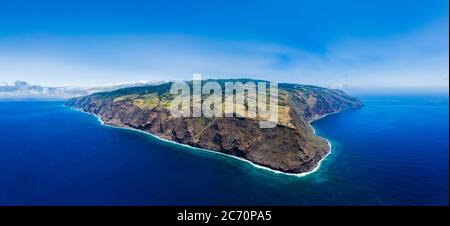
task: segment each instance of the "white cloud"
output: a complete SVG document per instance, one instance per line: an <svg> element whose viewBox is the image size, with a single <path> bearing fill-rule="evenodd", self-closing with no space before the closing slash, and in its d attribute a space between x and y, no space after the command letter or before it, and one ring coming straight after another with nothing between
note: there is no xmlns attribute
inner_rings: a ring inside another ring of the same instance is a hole
<svg viewBox="0 0 450 226"><path fill-rule="evenodd" d="M138 82L129 83L106 85L90 87L49 87L38 85L32 85L26 82L22 81L15 81L11 86L6 83L0 84L0 98L70 98L74 97L87 95L96 92L108 91L126 87L147 85L156 84L159 82L140 81Z"/></svg>

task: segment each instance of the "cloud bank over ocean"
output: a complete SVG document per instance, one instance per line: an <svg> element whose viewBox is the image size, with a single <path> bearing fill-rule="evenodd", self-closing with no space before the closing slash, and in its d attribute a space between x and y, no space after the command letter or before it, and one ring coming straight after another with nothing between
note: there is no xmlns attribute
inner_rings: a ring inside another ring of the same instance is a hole
<svg viewBox="0 0 450 226"><path fill-rule="evenodd" d="M95 87L49 87L38 85L31 85L26 82L22 81L17 81L10 85L5 82L0 82L0 98L70 98L74 97L87 95L96 92L108 91L126 87L157 84L153 82L140 82L120 84L99 86Z"/></svg>

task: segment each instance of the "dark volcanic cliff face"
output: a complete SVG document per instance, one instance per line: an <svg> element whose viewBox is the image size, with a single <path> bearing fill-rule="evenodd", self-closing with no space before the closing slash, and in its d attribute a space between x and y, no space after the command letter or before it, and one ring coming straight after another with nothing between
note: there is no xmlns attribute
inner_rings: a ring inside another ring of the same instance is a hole
<svg viewBox="0 0 450 226"><path fill-rule="evenodd" d="M175 118L171 116L168 105L171 99L169 92L171 83L153 86L126 88L111 92L94 94L69 100L66 104L77 109L97 115L108 125L138 129L154 134L162 138L193 146L216 151L244 158L260 165L284 172L295 173L307 172L313 169L317 164L330 150L326 140L315 135L310 127L309 122L331 113L336 113L344 110L361 106L361 102L339 90L333 90L317 87L292 84L279 84L279 124L274 128L269 129L259 128L259 122L249 118Z"/></svg>

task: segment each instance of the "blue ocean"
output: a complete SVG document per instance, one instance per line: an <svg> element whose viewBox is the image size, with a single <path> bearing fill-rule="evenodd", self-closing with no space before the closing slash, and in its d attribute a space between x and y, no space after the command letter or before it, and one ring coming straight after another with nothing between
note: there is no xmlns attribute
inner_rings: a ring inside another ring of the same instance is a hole
<svg viewBox="0 0 450 226"><path fill-rule="evenodd" d="M0 100L0 205L449 205L449 100L447 95L367 95L359 96L364 103L364 107L329 116L313 123L317 133L331 141L333 147L332 152L323 162L317 172L303 177L298 177L276 174L253 166L245 162L217 154L194 150L162 141L148 135L134 131L103 126L94 116L79 112L64 106L62 101L34 100Z"/></svg>

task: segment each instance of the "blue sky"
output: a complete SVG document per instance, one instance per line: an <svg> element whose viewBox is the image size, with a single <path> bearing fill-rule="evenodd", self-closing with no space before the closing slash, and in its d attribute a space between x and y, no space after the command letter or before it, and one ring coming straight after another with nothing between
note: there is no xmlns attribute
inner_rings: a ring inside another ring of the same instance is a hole
<svg viewBox="0 0 450 226"><path fill-rule="evenodd" d="M124 1L16 1L0 2L0 81L11 83L16 80L23 80L37 84L62 86L69 85L85 86L143 80L161 80L190 79L193 73L202 73L204 77L218 78L233 77L244 77L336 87L448 87L449 61L448 0L386 1L382 0L338 1Z"/></svg>

